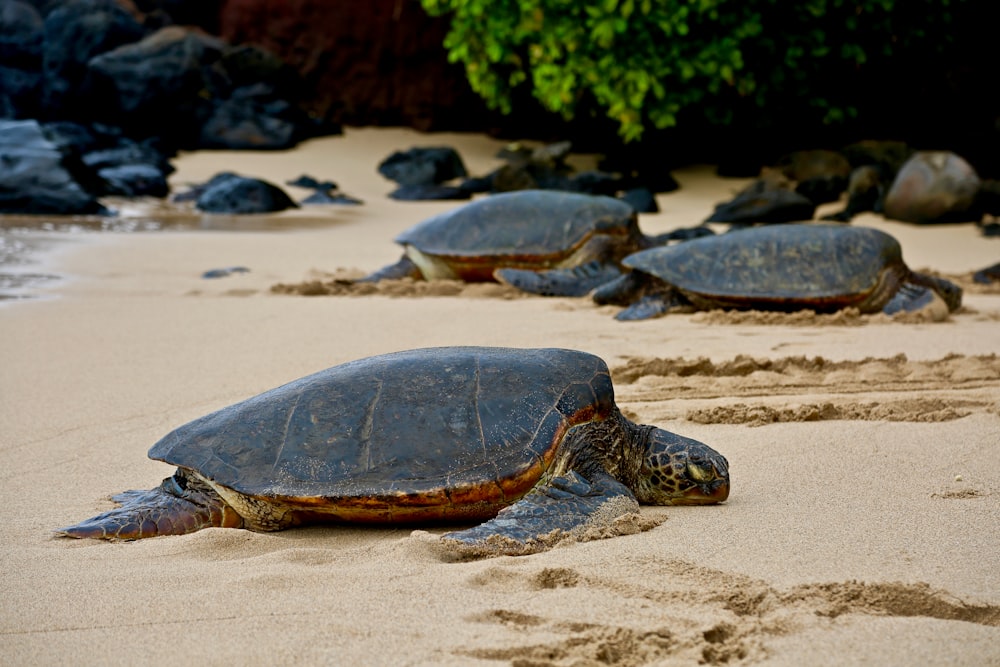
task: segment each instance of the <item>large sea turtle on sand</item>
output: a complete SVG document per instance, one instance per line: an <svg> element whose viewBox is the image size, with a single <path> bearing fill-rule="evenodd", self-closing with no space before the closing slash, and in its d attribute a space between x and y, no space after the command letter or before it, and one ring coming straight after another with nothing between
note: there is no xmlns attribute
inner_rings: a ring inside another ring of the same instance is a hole
<svg viewBox="0 0 1000 667"><path fill-rule="evenodd" d="M871 228L813 224L789 225L754 228L641 251L627 257L621 263L631 271L593 291L595 302L629 306L615 317L621 320L645 319L663 314L676 307L747 309L786 311L809 309L819 312L832 312L853 306L863 313L913 311L928 307L938 295L952 312L961 306L962 289L947 280L914 272L904 265L900 243L890 235ZM507 270L497 273L503 281L530 291L554 295L572 278L556 272L533 273Z"/></svg>
<svg viewBox="0 0 1000 667"><path fill-rule="evenodd" d="M402 523L487 521L479 526L443 535L443 543L467 554L519 554L542 550L562 536L612 529L617 518L638 510L638 504L711 504L725 500L730 492L727 459L703 444L654 427L634 424L616 408L610 372L601 358L575 350L449 347L420 349L366 358L321 371L183 425L152 446L148 456L178 467L157 489L119 493L120 507L56 532L64 536L133 539L191 532L212 526L270 531L319 522Z"/></svg>
<svg viewBox="0 0 1000 667"><path fill-rule="evenodd" d="M636 213L630 205L612 197L546 190L523 190L484 197L426 220L401 233L395 240L404 247L404 255L398 262L361 279L365 282L408 277L416 279L458 279L468 282L493 281L495 269L509 267L537 270L559 268L576 271L574 287L580 295L620 273L619 261L630 253L665 242L669 237L647 237L638 228Z"/></svg>

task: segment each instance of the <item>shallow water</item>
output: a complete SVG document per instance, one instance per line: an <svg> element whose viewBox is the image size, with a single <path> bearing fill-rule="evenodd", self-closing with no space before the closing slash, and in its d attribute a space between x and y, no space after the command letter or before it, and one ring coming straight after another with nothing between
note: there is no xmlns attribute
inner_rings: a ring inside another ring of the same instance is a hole
<svg viewBox="0 0 1000 667"><path fill-rule="evenodd" d="M189 205L153 200L104 200L105 204L117 214L108 216L0 215L0 302L35 297L34 289L61 279L60 275L46 269L47 255L64 245L68 240L88 235L110 232L116 233L190 231L204 230L219 231L276 231L328 226L337 220L330 212L342 208L335 206L318 206L272 214L250 215L211 215L198 212Z"/></svg>
<svg viewBox="0 0 1000 667"><path fill-rule="evenodd" d="M7 228L4 226L0 228L0 302L30 297L32 289L58 279L59 276L39 270L40 255L51 248L53 242L48 241L42 233Z"/></svg>

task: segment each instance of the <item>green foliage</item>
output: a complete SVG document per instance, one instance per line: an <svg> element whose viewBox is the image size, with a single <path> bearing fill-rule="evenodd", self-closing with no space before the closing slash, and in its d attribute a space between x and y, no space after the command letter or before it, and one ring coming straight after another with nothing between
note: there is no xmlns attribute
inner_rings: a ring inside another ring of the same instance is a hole
<svg viewBox="0 0 1000 667"><path fill-rule="evenodd" d="M444 42L451 61L464 64L471 87L491 106L509 114L516 89L527 85L545 108L570 118L582 110L601 110L616 122L625 140L639 139L645 129L673 127L686 117L717 124L734 122L734 113L758 113L775 105L812 116L819 123L834 124L848 121L858 115L857 76L868 70L882 72L889 61L921 48L926 53L944 48L949 41L953 8L972 0L803 0L794 3L769 0L421 0L431 15L450 14L451 28Z"/></svg>

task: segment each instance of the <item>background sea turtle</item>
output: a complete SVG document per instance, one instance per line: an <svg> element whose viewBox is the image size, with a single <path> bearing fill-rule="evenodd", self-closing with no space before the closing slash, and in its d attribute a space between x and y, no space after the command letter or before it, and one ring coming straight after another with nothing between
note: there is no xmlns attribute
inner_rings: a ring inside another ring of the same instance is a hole
<svg viewBox="0 0 1000 667"><path fill-rule="evenodd" d="M361 359L316 373L196 420L173 431L150 448L149 457L178 466L177 472L151 491L127 491L114 498L123 506L59 531L65 536L131 539L192 532L207 527L238 527L267 531L320 522L404 523L492 519L476 527L446 534L446 542L469 552L525 553L545 548L555 530L571 533L612 524L617 517L638 509L637 504L709 504L727 499L729 488L727 460L706 445L657 428L633 424L616 408L609 370L601 358L574 350L454 347L421 349Z"/></svg>
<svg viewBox="0 0 1000 667"><path fill-rule="evenodd" d="M400 234L394 240L405 248L400 261L361 279L366 282L405 277L420 279L459 279L469 282L493 281L495 269L506 267L541 269L586 267L579 270L575 284L581 295L620 273L619 260L630 253L666 241L659 238L649 238L640 232L634 210L627 203L611 197L545 190L524 190L487 196L426 220Z"/></svg>
<svg viewBox="0 0 1000 667"><path fill-rule="evenodd" d="M594 291L594 301L629 306L616 317L621 320L644 319L660 315L677 306L693 306L701 309L724 308L788 311L810 309L819 312L832 312L853 306L863 313L922 310L939 295L951 312L961 306L962 288L946 280L912 271L904 264L899 242L886 233L870 228L811 224L760 227L639 252L622 260L632 272Z"/></svg>

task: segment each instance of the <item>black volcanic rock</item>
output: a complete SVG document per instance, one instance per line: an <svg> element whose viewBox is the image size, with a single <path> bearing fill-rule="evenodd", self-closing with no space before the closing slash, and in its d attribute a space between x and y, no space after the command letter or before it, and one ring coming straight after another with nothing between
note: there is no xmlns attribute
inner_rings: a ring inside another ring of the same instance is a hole
<svg viewBox="0 0 1000 667"><path fill-rule="evenodd" d="M53 142L46 138L40 125L35 120L11 121L0 121L0 213L38 214L58 214L62 215L107 213L93 195L84 190L64 164L66 157Z"/></svg>
<svg viewBox="0 0 1000 667"><path fill-rule="evenodd" d="M211 213L246 214L275 212L299 206L280 188L263 180L245 177L235 174L226 172L218 174L202 187L196 201L196 207L200 210Z"/></svg>
<svg viewBox="0 0 1000 667"><path fill-rule="evenodd" d="M47 117L79 119L80 113L92 107L88 64L97 56L121 46L137 41L144 36L144 28L114 0L74 0L61 5L46 15L43 30L44 109Z"/></svg>
<svg viewBox="0 0 1000 667"><path fill-rule="evenodd" d="M465 178L468 174L460 156L452 147L417 147L404 151L395 151L378 165L378 172L386 178L395 182L402 186L422 186L439 184L455 178Z"/></svg>

